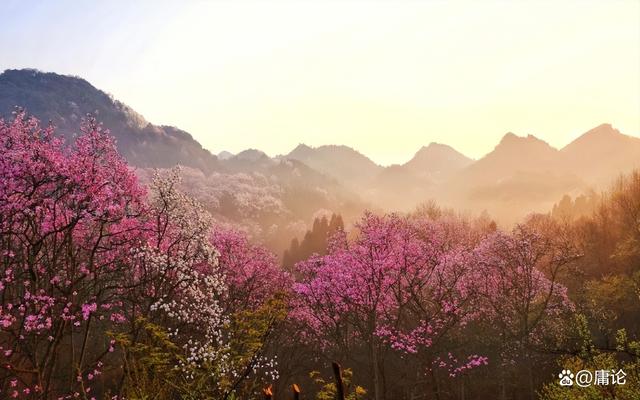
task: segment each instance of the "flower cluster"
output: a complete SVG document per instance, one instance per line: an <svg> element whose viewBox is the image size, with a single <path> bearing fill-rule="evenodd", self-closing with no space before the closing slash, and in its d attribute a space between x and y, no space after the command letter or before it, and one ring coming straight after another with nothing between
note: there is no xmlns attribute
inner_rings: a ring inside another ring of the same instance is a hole
<svg viewBox="0 0 640 400"><path fill-rule="evenodd" d="M19 111L11 121L0 120L0 302L0 397L58 399L120 398L130 381L135 362L131 355L165 333L170 354L166 360L182 379L196 379L205 369L212 382L221 384L233 379L230 356L229 327L242 298L258 309L276 291L290 286L284 275L273 274L274 282L280 279L278 287L265 287L258 282L276 271L275 258L260 247L252 246L236 232L213 232L213 220L199 203L179 191L179 170L156 175L149 186L149 195L138 183L136 176L116 151L115 143L106 130L89 117L82 127L82 132L73 143L66 143L54 136L54 127L42 128L36 120ZM257 354L250 372L266 370L277 373L271 359ZM144 323L157 328L156 336L149 338L142 334ZM143 354L142 360L153 358L154 354ZM216 248L218 244L224 248L221 255Z"/></svg>

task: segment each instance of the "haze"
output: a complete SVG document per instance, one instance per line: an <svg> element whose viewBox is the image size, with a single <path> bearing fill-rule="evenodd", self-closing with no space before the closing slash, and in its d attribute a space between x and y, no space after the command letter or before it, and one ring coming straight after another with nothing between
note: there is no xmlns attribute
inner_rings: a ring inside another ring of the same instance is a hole
<svg viewBox="0 0 640 400"><path fill-rule="evenodd" d="M189 2L168 4L155 2L35 2L9 1L0 6L0 69L27 67L81 76L141 112L148 120L185 129L214 154L224 149L235 153L252 146L272 155L287 153L300 142L311 145L344 144L357 149L380 164L405 163L422 146L434 141L448 144L475 159L492 150L506 131L534 135L559 148L594 126L607 121L626 134L638 136L640 128L640 2L454 2L287 2L273 3Z"/></svg>

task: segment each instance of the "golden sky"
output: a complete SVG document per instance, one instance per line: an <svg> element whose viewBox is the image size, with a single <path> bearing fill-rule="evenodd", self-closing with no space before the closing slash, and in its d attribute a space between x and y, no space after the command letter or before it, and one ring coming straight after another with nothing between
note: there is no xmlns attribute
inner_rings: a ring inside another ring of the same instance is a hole
<svg viewBox="0 0 640 400"><path fill-rule="evenodd" d="M504 133L533 134L559 148L599 123L609 122L626 134L640 135L640 1L303 1L277 2L265 0L257 2L73 2L61 3L35 2L25 8L24 2L10 1L0 20L0 51L9 57L0 64L3 68L30 67L82 76L143 114L150 122L179 126L213 152L259 148L271 155L286 153L301 142L311 145L342 144L352 146L381 164L406 162L420 147L434 141L448 144L476 159L492 149Z"/></svg>

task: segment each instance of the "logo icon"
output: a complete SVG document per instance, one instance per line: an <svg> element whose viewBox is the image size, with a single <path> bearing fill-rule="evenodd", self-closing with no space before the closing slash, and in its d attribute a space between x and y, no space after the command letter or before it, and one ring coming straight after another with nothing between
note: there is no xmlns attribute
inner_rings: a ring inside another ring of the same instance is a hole
<svg viewBox="0 0 640 400"><path fill-rule="evenodd" d="M560 381L560 386L571 386L573 385L573 381L574 375L569 369L565 370L563 369L559 375Z"/></svg>
<svg viewBox="0 0 640 400"><path fill-rule="evenodd" d="M560 381L560 386L573 386L574 384L580 387L588 387L592 385L598 386L619 385L624 385L626 382L626 378L627 374L621 369L603 370L595 370L595 373L589 370L581 370L575 373L575 375L568 369L563 369L559 375Z"/></svg>
<svg viewBox="0 0 640 400"><path fill-rule="evenodd" d="M578 372L577 372L575 377L575 381L578 386L583 387L587 387L591 385L593 381L593 375L590 371L586 370L582 370Z"/></svg>

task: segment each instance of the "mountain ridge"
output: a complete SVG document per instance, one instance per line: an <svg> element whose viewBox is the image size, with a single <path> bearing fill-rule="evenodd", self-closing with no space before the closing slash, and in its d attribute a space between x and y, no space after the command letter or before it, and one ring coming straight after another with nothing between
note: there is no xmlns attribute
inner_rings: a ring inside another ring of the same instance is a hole
<svg viewBox="0 0 640 400"><path fill-rule="evenodd" d="M312 147L304 144L300 144L289 153L280 157L288 159L294 159L300 161L317 170L332 176L345 183L359 187L365 182L369 182L377 173L384 168L380 166L363 154L356 150L346 145L324 145L316 147Z"/></svg>
<svg viewBox="0 0 640 400"><path fill-rule="evenodd" d="M276 177L278 182L303 182L307 179L317 183L318 187L308 187L310 191L338 190L361 194L385 210L407 210L419 203L431 199L469 210L489 210L497 215L520 212L524 209L537 212L565 193L604 185L620 174L640 166L640 138L625 135L608 123L601 124L587 131L559 150L533 135L520 136L508 131L490 152L475 161L448 145L434 142L420 148L405 164L383 167L355 149L345 145L326 145L314 147L302 143L286 154L271 158L260 150L251 149L235 154L220 152L218 157L207 150L187 132L175 127L152 124L137 112L81 78L28 69L24 70L7 70L0 74L0 115L9 116L16 105L26 107L26 111L44 121L51 120L57 127L57 133L70 140L78 131L81 119L88 113L93 114L115 137L121 154L134 166L167 168L179 164L198 169L206 174L217 172L230 174L243 173ZM301 163L288 165L287 160ZM352 196L344 192L344 199ZM298 174L290 178L286 174Z"/></svg>
<svg viewBox="0 0 640 400"><path fill-rule="evenodd" d="M207 172L221 168L217 157L204 148L187 132L175 127L164 125L155 125L145 120L143 116L105 92L96 88L87 81L81 78L30 69L17 70L9 69L0 74L0 116L8 116L14 111L16 106L24 107L27 113L35 116L42 121L51 121L56 127L56 133L70 140L78 133L81 119L90 114L110 130L117 142L118 150L133 165L144 167L166 167L177 164L195 167Z"/></svg>
<svg viewBox="0 0 640 400"><path fill-rule="evenodd" d="M415 173L423 173L428 172L431 176L435 173L443 175L447 175L467 166L471 164L474 160L466 156L451 146L435 142L431 142L428 146L424 146L408 161L402 165L405 169L409 170Z"/></svg>

